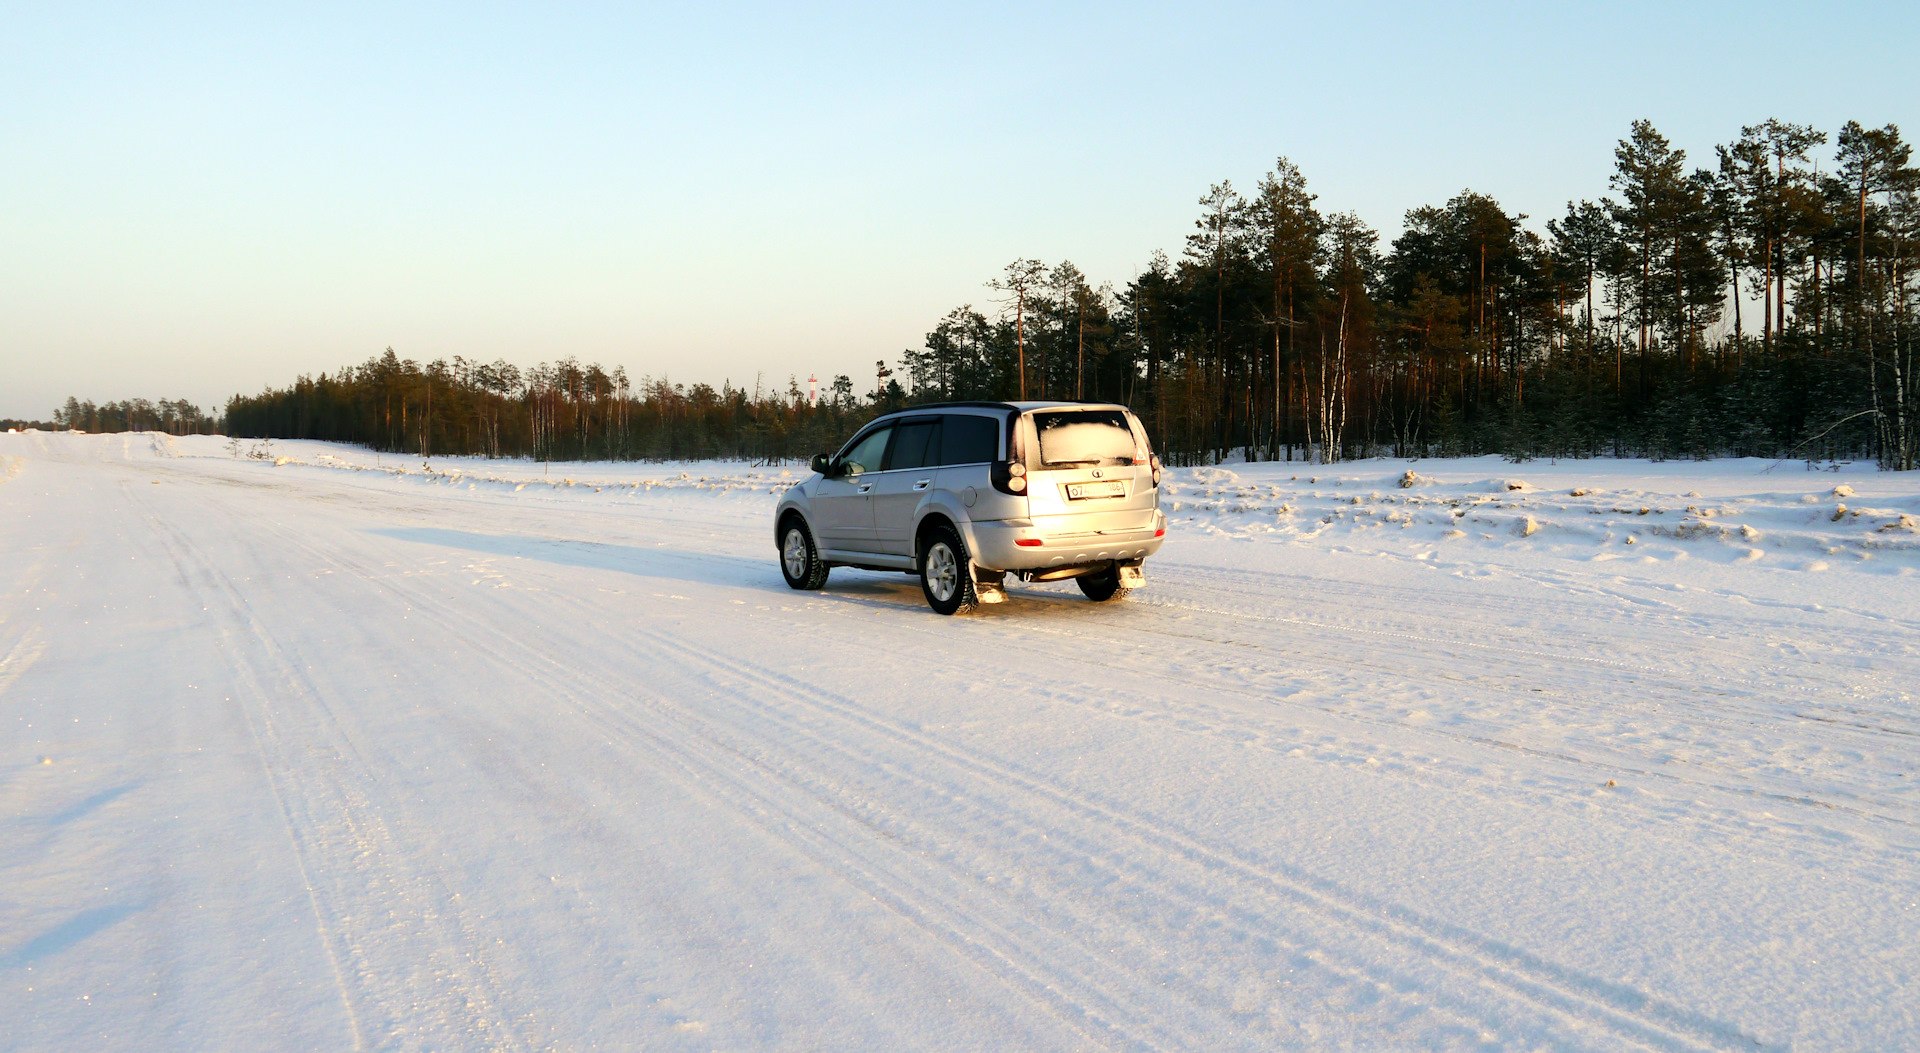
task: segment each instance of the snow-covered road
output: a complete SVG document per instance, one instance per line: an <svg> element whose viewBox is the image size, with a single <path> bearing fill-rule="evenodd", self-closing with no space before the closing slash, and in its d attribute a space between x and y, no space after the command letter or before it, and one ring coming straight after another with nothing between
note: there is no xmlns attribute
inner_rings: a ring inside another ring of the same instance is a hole
<svg viewBox="0 0 1920 1053"><path fill-rule="evenodd" d="M791 593L777 571L768 519L778 468L570 465L574 485L547 485L541 466L402 462L321 444L281 444L290 464L234 459L212 439L26 434L0 438L0 1050L197 1050L1920 1049L1920 557L1911 542L1920 481L1699 466L1522 465L1510 490L1482 463L1373 467L1307 480L1289 465L1175 472L1176 527L1144 590L1119 607L1090 605L1070 584L1015 589L1014 601L959 620L931 615L911 578L839 571L822 594Z"/></svg>

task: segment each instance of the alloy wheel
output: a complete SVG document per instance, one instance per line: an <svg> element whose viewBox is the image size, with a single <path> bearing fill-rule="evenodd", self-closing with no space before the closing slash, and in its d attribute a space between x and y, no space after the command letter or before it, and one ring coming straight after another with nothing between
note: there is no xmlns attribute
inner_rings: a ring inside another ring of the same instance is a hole
<svg viewBox="0 0 1920 1053"><path fill-rule="evenodd" d="M785 536L782 552L784 565L789 577L796 580L804 578L808 569L809 554L807 541L801 530L796 527L789 529Z"/></svg>
<svg viewBox="0 0 1920 1053"><path fill-rule="evenodd" d="M925 571L927 587L934 598L944 603L954 597L958 584L958 562L949 546L943 541L937 541L927 551Z"/></svg>

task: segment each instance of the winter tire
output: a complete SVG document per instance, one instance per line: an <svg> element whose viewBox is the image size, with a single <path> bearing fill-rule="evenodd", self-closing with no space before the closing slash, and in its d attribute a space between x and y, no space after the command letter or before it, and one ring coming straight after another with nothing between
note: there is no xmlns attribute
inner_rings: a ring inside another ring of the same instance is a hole
<svg viewBox="0 0 1920 1053"><path fill-rule="evenodd" d="M1106 602L1124 599L1132 590L1120 586L1118 568L1109 568L1092 574L1083 575L1075 579L1081 590L1089 599L1098 602Z"/></svg>
<svg viewBox="0 0 1920 1053"><path fill-rule="evenodd" d="M817 548L804 522L796 516L789 520L781 535L781 568L787 584L795 590L817 590L823 587L828 577L829 569L820 559Z"/></svg>
<svg viewBox="0 0 1920 1053"><path fill-rule="evenodd" d="M977 608L978 599L969 556L963 541L951 527L940 526L929 533L921 560L921 582L928 605L937 613L946 616L967 613Z"/></svg>

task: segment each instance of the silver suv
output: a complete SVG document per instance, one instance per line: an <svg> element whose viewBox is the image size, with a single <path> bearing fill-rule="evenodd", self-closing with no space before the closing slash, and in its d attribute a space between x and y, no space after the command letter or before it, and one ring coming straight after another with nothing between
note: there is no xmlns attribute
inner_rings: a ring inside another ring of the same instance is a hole
<svg viewBox="0 0 1920 1053"><path fill-rule="evenodd" d="M1157 504L1161 467L1139 420L1122 405L1051 402L957 402L922 406L881 416L860 431L836 454L813 457L813 474L788 490L776 508L776 542L785 579L794 589L820 589L834 566L918 574L931 609L948 616L1004 600L1007 575L1030 582L1073 578L1090 600L1113 601L1144 584L1141 564L1162 545L1167 523Z"/></svg>

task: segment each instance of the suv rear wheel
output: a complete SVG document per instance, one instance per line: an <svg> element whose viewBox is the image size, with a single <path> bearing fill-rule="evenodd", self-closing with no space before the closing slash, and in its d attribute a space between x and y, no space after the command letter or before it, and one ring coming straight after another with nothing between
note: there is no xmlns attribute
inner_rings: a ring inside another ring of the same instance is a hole
<svg viewBox="0 0 1920 1053"><path fill-rule="evenodd" d="M829 569L820 559L812 537L802 520L795 516L789 520L781 536L781 567L787 584L795 590L817 590L823 587L828 577Z"/></svg>
<svg viewBox="0 0 1920 1053"><path fill-rule="evenodd" d="M932 609L943 616L970 612L977 606L978 600L969 557L964 543L955 530L948 526L938 526L929 532L921 560L921 581L925 598Z"/></svg>
<svg viewBox="0 0 1920 1053"><path fill-rule="evenodd" d="M1075 579L1083 593L1091 600L1098 602L1114 601L1124 599L1132 590L1121 586L1117 567L1110 567L1105 570L1081 576Z"/></svg>

